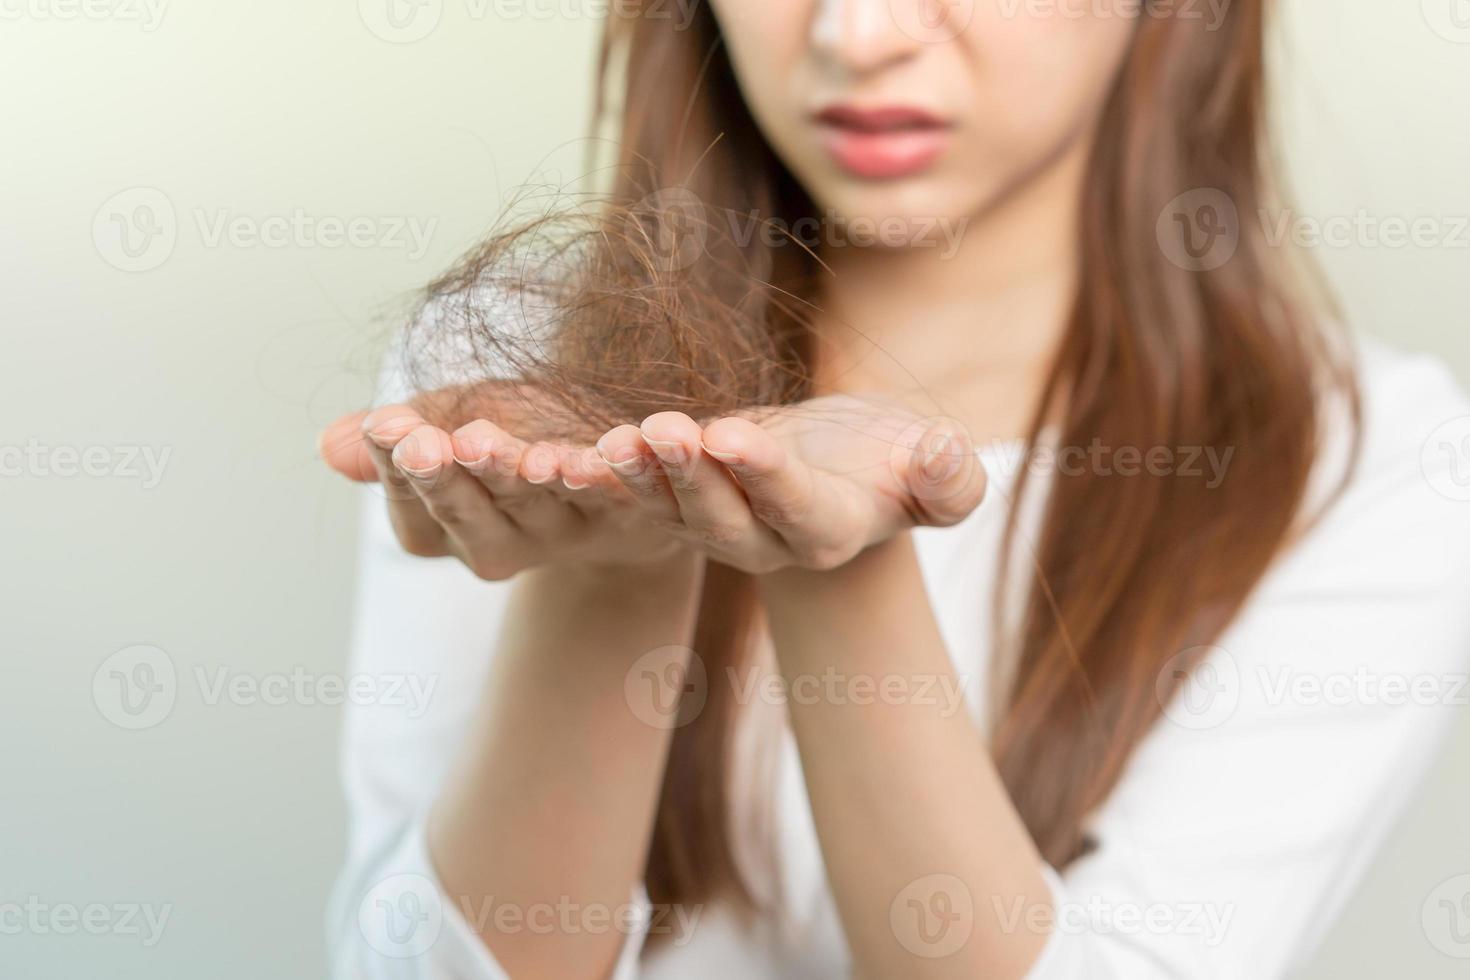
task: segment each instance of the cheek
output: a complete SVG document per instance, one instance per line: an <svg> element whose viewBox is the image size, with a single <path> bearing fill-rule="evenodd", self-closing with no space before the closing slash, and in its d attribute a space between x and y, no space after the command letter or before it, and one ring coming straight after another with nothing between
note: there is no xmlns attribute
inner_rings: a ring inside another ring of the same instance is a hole
<svg viewBox="0 0 1470 980"><path fill-rule="evenodd" d="M816 83L807 54L814 0L717 0L712 7L742 97L768 143L800 172L792 157L800 155L806 132L806 97Z"/></svg>
<svg viewBox="0 0 1470 980"><path fill-rule="evenodd" d="M976 25L970 36L969 53L977 75L972 132L981 155L993 159L1048 156L1094 124L1130 45L1135 23L1126 17L1077 17L1011 18ZM1015 160L1020 166L1034 161Z"/></svg>
<svg viewBox="0 0 1470 980"><path fill-rule="evenodd" d="M791 126L796 113L798 78L808 39L809 3L798 0L720 0L712 4L724 45L746 103L769 140L778 144L780 131Z"/></svg>

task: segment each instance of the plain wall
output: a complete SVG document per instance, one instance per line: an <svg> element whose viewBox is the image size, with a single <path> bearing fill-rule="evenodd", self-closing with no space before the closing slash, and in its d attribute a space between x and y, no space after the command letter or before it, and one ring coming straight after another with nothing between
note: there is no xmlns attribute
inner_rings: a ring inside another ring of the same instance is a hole
<svg viewBox="0 0 1470 980"><path fill-rule="evenodd" d="M0 3L0 201L0 312L7 340L0 361L0 446L29 447L42 461L0 481L0 587L5 675L0 691L0 902L169 906L171 918L155 946L129 935L0 934L0 976L30 978L321 977L324 968L322 908L341 850L343 816L334 766L340 709L297 694L278 705L210 693L219 679L342 676L351 603L357 496L315 460L317 427L366 397L377 345L411 291L442 269L489 225L505 192L536 173L553 183L579 176L598 3L575 0L519 4L429 0L402 30L383 19L384 0L211 2L205 0ZM1298 0L1289 6L1282 111L1296 198L1304 215L1470 216L1470 42L1441 3ZM1436 884L1470 870L1470 724L1462 717L1453 746L1331 935L1309 978L1461 977L1466 965L1434 948L1420 912ZM1470 380L1470 248L1318 248L1356 323L1405 345L1441 351ZM136 731L107 693L110 674L140 645L162 651L175 673L168 716ZM322 227L263 243L248 234L293 217L362 222L363 242L337 246ZM122 249L118 215L164 231L134 256ZM91 454L93 475L62 476L70 450ZM421 247L399 230L428 232Z"/></svg>

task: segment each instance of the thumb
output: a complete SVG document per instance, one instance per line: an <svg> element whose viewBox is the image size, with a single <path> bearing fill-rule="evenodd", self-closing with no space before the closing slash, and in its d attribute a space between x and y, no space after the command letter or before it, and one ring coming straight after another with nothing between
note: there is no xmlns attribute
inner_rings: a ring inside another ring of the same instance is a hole
<svg viewBox="0 0 1470 980"><path fill-rule="evenodd" d="M955 420L941 419L916 422L898 443L904 464L899 481L909 495L909 510L917 525L948 526L958 523L975 510L984 498L987 486L987 476L968 433Z"/></svg>
<svg viewBox="0 0 1470 980"><path fill-rule="evenodd" d="M334 470L349 479L360 482L377 482L378 476L366 438L361 429L362 421L370 412L362 411L341 417L324 429L318 438L318 450L324 461Z"/></svg>

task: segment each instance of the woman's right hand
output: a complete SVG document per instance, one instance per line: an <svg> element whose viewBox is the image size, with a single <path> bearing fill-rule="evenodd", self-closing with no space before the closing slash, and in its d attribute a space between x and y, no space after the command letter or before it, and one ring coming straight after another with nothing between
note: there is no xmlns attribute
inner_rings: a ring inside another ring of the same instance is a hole
<svg viewBox="0 0 1470 980"><path fill-rule="evenodd" d="M483 580L504 580L531 566L569 562L609 566L643 564L673 558L686 547L669 534L650 524L630 494L593 449L576 450L543 442L527 443L485 419L473 420L450 434L427 423L411 405L391 405L342 417L324 432L319 443L325 461L344 476L382 486L394 530L403 549L416 556L455 556Z"/></svg>

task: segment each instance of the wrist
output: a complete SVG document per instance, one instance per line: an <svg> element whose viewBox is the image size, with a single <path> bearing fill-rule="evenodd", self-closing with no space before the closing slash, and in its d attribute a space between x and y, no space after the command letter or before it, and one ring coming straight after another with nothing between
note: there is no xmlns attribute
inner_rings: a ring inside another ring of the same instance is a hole
<svg viewBox="0 0 1470 980"><path fill-rule="evenodd" d="M912 552L911 531L904 530L884 540L863 549L846 562L831 569L816 569L792 565L756 576L763 594L776 598L799 595L815 590L827 589L871 575L877 567L889 564Z"/></svg>
<svg viewBox="0 0 1470 980"><path fill-rule="evenodd" d="M627 600L667 597L697 586L701 579L704 562L703 555L681 546L665 554L634 562L570 561L545 565L533 570L535 574L584 599L596 596L607 596Z"/></svg>

